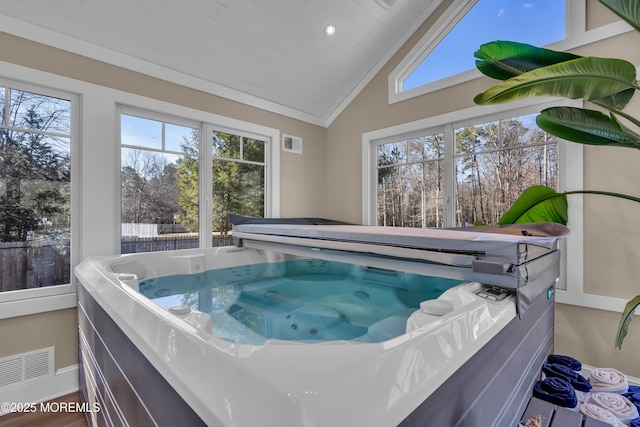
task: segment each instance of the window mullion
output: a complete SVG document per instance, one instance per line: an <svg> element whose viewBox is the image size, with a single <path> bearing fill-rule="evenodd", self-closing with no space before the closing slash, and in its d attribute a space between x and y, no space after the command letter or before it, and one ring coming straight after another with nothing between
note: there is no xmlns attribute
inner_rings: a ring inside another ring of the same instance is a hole
<svg viewBox="0 0 640 427"><path fill-rule="evenodd" d="M10 91L9 87L5 87L4 90L4 100L5 98L4 107L4 120L3 125L8 126L10 123Z"/></svg>
<svg viewBox="0 0 640 427"><path fill-rule="evenodd" d="M213 210L212 201L213 185L212 168L213 156L212 152L213 148L212 135L214 131L213 126L202 123L200 130L200 143L199 148L200 152L199 175L199 223L200 247L205 248L212 246L212 235L213 231L212 222L212 214Z"/></svg>
<svg viewBox="0 0 640 427"><path fill-rule="evenodd" d="M444 175L445 189L444 210L445 226L450 227L455 225L456 196L455 193L456 180L455 173L455 134L453 126L451 123L444 125L443 131L444 141Z"/></svg>

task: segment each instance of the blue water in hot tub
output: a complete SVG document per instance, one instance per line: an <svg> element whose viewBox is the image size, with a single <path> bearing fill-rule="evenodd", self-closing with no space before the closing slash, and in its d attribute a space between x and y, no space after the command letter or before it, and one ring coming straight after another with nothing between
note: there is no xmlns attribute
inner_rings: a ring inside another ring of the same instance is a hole
<svg viewBox="0 0 640 427"><path fill-rule="evenodd" d="M411 313L419 308L420 302L438 297L447 289L462 283L462 281L316 259L305 259L277 263L251 264L222 269L210 270L203 273L155 278L140 283L140 292L164 308L183 303L212 316L212 334L230 341L251 344L263 344L268 338L308 342L343 340L381 342L405 333L406 322Z"/></svg>

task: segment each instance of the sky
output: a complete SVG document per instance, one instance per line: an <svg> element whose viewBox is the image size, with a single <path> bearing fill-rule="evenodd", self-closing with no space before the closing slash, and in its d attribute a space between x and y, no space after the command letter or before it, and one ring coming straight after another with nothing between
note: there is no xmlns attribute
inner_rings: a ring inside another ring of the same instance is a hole
<svg viewBox="0 0 640 427"><path fill-rule="evenodd" d="M480 0L430 54L403 84L403 89L407 90L446 77L475 68L474 52L484 43L496 40L505 40L521 42L539 46L543 46L565 38L565 2L558 0Z"/></svg>
<svg viewBox="0 0 640 427"><path fill-rule="evenodd" d="M139 147L141 149L149 148L156 150L167 151L162 153L156 151L156 155L164 157L168 163L175 163L181 156L177 154L183 151L181 147L184 138L191 139L194 129L187 127L169 123L165 123L163 137L163 123L159 121L123 114L121 116L121 144L125 146ZM122 166L131 166L129 159L129 154L131 150L128 148L123 148L121 159Z"/></svg>

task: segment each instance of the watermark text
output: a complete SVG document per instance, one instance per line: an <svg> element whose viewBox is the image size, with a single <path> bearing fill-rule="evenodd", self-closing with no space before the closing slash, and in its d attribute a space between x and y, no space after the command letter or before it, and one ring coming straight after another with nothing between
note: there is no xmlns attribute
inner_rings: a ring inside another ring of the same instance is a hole
<svg viewBox="0 0 640 427"><path fill-rule="evenodd" d="M46 402L37 403L29 402L4 402L0 403L0 413L14 413L18 412L25 413L45 412L49 413L76 412L84 413L91 412L100 412L101 408L99 402L88 403L90 402L65 402L50 401Z"/></svg>

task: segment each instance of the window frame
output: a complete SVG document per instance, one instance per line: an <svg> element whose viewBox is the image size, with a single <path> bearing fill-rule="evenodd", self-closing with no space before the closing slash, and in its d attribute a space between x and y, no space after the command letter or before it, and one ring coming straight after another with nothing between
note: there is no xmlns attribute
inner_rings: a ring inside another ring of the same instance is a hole
<svg viewBox="0 0 640 427"><path fill-rule="evenodd" d="M457 126L462 124L487 122L530 114L554 106L583 106L583 101L547 98L537 98L488 107L475 106L463 110L432 117L373 131L362 134L362 225L377 225L377 146L382 143L403 139L410 135L444 132L445 140L444 217L448 224L455 224L454 199L455 184L454 149L454 131ZM583 203L581 195L574 195L568 198L570 217L569 227L573 231L568 239L560 241L559 245L562 252L561 275L558 284L558 295L562 294L562 302L566 302L567 295L573 295L578 291L582 292L583 266L582 226L583 220ZM583 145L560 140L559 145L559 191L579 190L583 188Z"/></svg>
<svg viewBox="0 0 640 427"><path fill-rule="evenodd" d="M199 152L198 158L199 164L199 248L207 248L212 247L211 235L212 231L211 214L213 208L212 201L212 142L209 137L214 131L228 133L247 138L257 139L265 142L265 192L264 211L266 217L279 217L279 209L279 147L280 132L276 129L215 115L206 115L206 117L192 118L134 106L121 104L117 106L118 126L118 163L121 167L121 151L123 147L159 152L155 149L140 147L132 147L121 142L120 118L122 114L200 129ZM118 196L120 217L119 223L121 226L121 192Z"/></svg>
<svg viewBox="0 0 640 427"><path fill-rule="evenodd" d="M80 95L69 91L21 81L14 80L10 78L0 77L0 87L8 88L56 98L70 100L70 118L71 122L69 139L70 143L71 167L71 195L70 254L70 268L71 272L70 283L36 288L0 292L0 304L3 308L3 317L11 317L21 313L26 310L46 311L48 303L53 300L56 305L63 307L74 306L76 297L76 281L73 270L80 260L79 242L80 222L80 206L78 202L80 181L80 155L81 151L80 144L80 107L81 99Z"/></svg>
<svg viewBox="0 0 640 427"><path fill-rule="evenodd" d="M442 89L464 83L483 76L477 69L470 70L405 91L402 90L402 82L422 61L475 4L478 0L455 0L413 47L388 76L388 104L393 104ZM544 47L555 50L564 51L577 48L594 42L616 36L634 30L631 26L621 20L596 28L586 31L586 6L587 0L566 0L566 38ZM439 6L445 0L437 0Z"/></svg>

